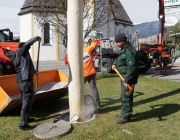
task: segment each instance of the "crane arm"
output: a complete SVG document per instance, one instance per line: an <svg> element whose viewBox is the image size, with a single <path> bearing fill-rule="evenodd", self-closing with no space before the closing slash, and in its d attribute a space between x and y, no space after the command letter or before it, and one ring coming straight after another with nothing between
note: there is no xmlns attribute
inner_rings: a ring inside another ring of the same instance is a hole
<svg viewBox="0 0 180 140"><path fill-rule="evenodd" d="M165 19L164 4L164 0L159 0L159 23L160 21L159 29L158 44L163 44L164 40L164 27Z"/></svg>

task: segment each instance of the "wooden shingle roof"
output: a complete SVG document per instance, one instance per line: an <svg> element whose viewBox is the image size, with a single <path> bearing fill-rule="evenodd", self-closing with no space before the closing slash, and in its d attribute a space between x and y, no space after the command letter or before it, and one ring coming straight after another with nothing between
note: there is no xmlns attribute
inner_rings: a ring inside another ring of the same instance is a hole
<svg viewBox="0 0 180 140"><path fill-rule="evenodd" d="M126 24L133 25L133 24L125 10L123 6L122 5L119 0L109 0L110 2L110 4L113 16L114 16L115 23L125 24L126 26ZM20 15L21 15L32 12L34 7L35 9L36 7L36 11L41 10L41 8L38 8L42 6L42 4L40 4L38 0L25 0L23 5L19 13L17 14ZM61 12L60 9L64 9L62 4L58 1L60 0L43 0L43 4L46 5L48 5L49 9L47 9L53 12ZM62 6L62 8L58 8L61 6Z"/></svg>
<svg viewBox="0 0 180 140"><path fill-rule="evenodd" d="M62 8L58 8L63 5L58 1L60 0L42 0L41 3L37 0L25 0L23 5L19 13L17 14L20 15L32 12L34 7L35 8L37 8L33 10L39 11L37 10L41 10L42 2L43 4L43 6L47 6L46 10L47 8L48 10L54 12L52 11L60 12L62 11L58 10Z"/></svg>
<svg viewBox="0 0 180 140"><path fill-rule="evenodd" d="M114 18L115 22L117 23L126 24L133 25L133 24L129 17L124 8L120 2L119 0L110 0L110 4L111 8Z"/></svg>

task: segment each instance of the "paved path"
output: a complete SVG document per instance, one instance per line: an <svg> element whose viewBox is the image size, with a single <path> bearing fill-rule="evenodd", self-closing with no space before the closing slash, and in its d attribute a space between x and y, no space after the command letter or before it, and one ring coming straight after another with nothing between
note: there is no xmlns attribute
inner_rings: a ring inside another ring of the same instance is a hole
<svg viewBox="0 0 180 140"><path fill-rule="evenodd" d="M178 59L174 64L174 65L171 70L171 74L167 75L161 75L155 76L154 73L153 69L149 69L143 76L148 77L152 77L162 79L169 80L173 81L180 82L180 59Z"/></svg>
<svg viewBox="0 0 180 140"><path fill-rule="evenodd" d="M141 75L147 77L152 77L162 79L170 80L180 82L180 57L179 60L178 58L174 64L174 67L172 67L171 72L171 74L169 75L163 75L155 76L153 70L154 69L149 69L145 74ZM68 75L68 66L65 65L63 61L40 61L39 64L39 70L46 70L59 69L64 73L67 75ZM34 62L35 67L36 69L36 62Z"/></svg>
<svg viewBox="0 0 180 140"><path fill-rule="evenodd" d="M64 73L67 75L68 75L68 65L67 67L64 63L64 61L60 61L54 60L56 61L39 61L39 69L38 67L39 71L44 70L48 70L59 69ZM35 70L36 68L37 62L35 61L33 62L34 64Z"/></svg>

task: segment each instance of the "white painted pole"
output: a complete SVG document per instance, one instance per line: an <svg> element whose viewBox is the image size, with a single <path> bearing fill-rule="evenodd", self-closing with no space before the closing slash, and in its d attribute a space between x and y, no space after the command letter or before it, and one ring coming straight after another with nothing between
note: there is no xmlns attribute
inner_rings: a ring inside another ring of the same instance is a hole
<svg viewBox="0 0 180 140"><path fill-rule="evenodd" d="M78 121L80 122L84 120L84 87L83 68L83 5L82 0L68 0L68 22L67 20L68 26L68 52L69 72L69 97L70 117L70 122Z"/></svg>

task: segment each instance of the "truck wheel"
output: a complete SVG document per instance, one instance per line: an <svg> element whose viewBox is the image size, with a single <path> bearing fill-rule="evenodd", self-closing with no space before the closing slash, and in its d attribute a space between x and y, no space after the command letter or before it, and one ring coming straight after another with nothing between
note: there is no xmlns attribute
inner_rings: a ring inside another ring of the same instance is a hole
<svg viewBox="0 0 180 140"><path fill-rule="evenodd" d="M140 51L137 51L138 60L138 64L139 68L138 69L140 74L142 74L146 72L146 70L147 72L150 67L150 63L149 65L148 60L147 53L144 51L138 50Z"/></svg>
<svg viewBox="0 0 180 140"><path fill-rule="evenodd" d="M139 70L139 74L143 74L149 70L149 68L140 68Z"/></svg>
<svg viewBox="0 0 180 140"><path fill-rule="evenodd" d="M103 73L107 73L111 72L112 68L111 70L111 63L109 59L107 58L103 58L100 62L100 68Z"/></svg>

